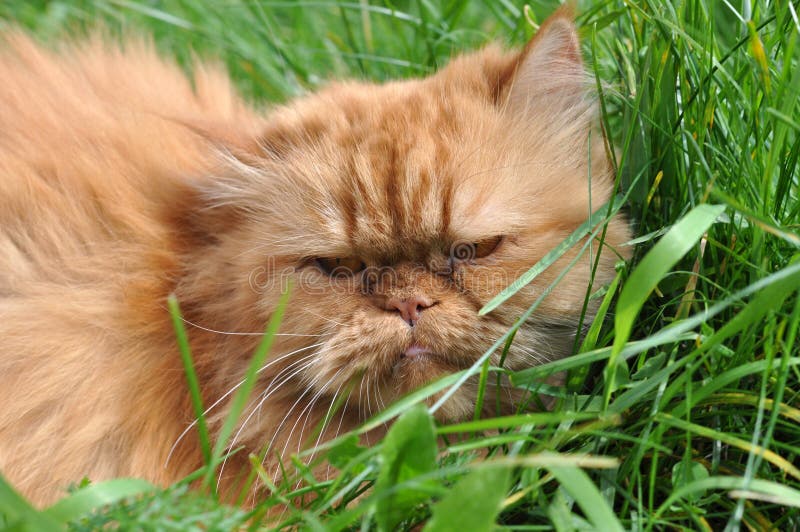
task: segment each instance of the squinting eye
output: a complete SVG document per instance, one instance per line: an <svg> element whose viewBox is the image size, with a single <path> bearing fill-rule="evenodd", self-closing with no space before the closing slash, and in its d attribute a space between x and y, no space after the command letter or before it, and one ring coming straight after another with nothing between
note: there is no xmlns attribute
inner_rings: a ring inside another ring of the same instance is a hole
<svg viewBox="0 0 800 532"><path fill-rule="evenodd" d="M333 277L344 277L352 275L362 270L366 267L365 263L356 257L346 257L342 258L319 258L315 259L317 266L327 274Z"/></svg>
<svg viewBox="0 0 800 532"><path fill-rule="evenodd" d="M477 258L483 258L493 253L502 241L504 236L496 236L476 242L457 242L452 245L450 251L450 261L464 261L468 262Z"/></svg>
<svg viewBox="0 0 800 532"><path fill-rule="evenodd" d="M500 236L496 236L491 238L487 239L474 243L474 252L476 258L482 258L487 256L494 252L502 241L504 237Z"/></svg>

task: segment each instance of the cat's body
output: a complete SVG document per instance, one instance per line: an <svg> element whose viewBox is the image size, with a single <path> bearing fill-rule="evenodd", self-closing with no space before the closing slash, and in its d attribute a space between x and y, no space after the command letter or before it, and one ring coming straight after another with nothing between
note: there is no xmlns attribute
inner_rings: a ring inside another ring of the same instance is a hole
<svg viewBox="0 0 800 532"><path fill-rule="evenodd" d="M72 481L137 475L166 485L203 464L194 430L180 437L194 417L166 305L167 294L176 293L184 312L206 406L214 403L238 384L288 276L295 284L283 324L235 441L247 448L226 466L234 477L246 466L246 455L271 443L276 452L295 451L339 395L350 394L328 433L352 428L392 399L444 373L470 366L575 256L571 252L498 310L479 318L476 310L582 223L611 193L610 171L586 93L572 23L561 15L522 54L490 49L457 59L431 78L378 85L340 84L262 117L240 102L221 71L200 68L193 84L145 45L129 44L123 52L97 41L51 53L14 34L0 47L0 333L0 471L37 503L50 502ZM581 259L519 332L505 365L515 369L570 354L592 267L588 255ZM475 386L467 384L437 415L456 420L471 413ZM594 283L609 282L617 256L605 251ZM614 247L628 238L628 229L621 219L610 223L607 242ZM218 430L227 408L224 400L208 413L212 432ZM358 272L328 277L337 262ZM374 267L390 274L367 279ZM461 258L459 245L477 243ZM591 204L587 174L592 173Z"/></svg>

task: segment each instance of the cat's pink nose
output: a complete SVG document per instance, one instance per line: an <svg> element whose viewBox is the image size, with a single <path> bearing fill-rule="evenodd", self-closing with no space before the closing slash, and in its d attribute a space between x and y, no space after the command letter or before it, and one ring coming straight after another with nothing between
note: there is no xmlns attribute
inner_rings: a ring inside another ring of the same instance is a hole
<svg viewBox="0 0 800 532"><path fill-rule="evenodd" d="M435 302L423 296L415 296L401 299L394 297L389 298L385 304L385 310L397 310L403 319L411 326L415 326L420 317L421 311L432 306L436 303Z"/></svg>

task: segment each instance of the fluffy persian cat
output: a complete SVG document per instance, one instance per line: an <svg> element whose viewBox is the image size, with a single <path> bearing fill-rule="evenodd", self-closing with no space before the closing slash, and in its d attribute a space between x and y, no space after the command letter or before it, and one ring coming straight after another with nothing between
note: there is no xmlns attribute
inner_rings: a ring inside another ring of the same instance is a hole
<svg viewBox="0 0 800 532"><path fill-rule="evenodd" d="M0 472L39 505L54 501L72 481L132 476L167 485L203 465L195 430L184 431L195 418L165 299L174 292L182 306L205 404L212 436L222 427L232 390L238 385L289 278L294 286L281 329L237 430L236 445L245 448L227 461L222 489L248 467L247 455L272 445L266 459L297 450L337 397L345 401L321 437L354 427L399 396L445 374L471 366L575 257L573 250L498 309L482 317L477 310L579 226L612 194L612 171L605 152L571 17L563 10L550 18L524 50L505 51L495 45L457 58L430 77L385 83L340 82L265 113L255 112L239 98L221 69L198 64L193 81L139 40L115 47L98 38L50 52L16 31L0 39L0 401ZM503 365L517 370L570 354L585 299L593 257L583 256L519 331ZM625 220L612 219L594 282L599 286L613 279L617 246L630 238ZM436 414L442 420L465 419L474 409L476 383L467 382Z"/></svg>

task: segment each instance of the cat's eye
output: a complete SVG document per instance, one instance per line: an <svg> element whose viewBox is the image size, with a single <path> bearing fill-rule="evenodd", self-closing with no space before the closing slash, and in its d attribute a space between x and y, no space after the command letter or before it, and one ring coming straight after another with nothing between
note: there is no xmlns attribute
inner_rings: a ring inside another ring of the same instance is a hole
<svg viewBox="0 0 800 532"><path fill-rule="evenodd" d="M503 239L503 236L496 236L474 243L474 252L475 258L482 258L487 256L494 252L499 246Z"/></svg>
<svg viewBox="0 0 800 532"><path fill-rule="evenodd" d="M363 270L367 265L357 257L337 257L335 258L316 258L315 263L320 269L330 276L335 277L343 277L350 276Z"/></svg>
<svg viewBox="0 0 800 532"><path fill-rule="evenodd" d="M503 240L503 236L492 236L494 237L484 239L477 242L456 242L450 248L450 270L454 262L469 262L475 259L481 259L490 255L495 251Z"/></svg>
<svg viewBox="0 0 800 532"><path fill-rule="evenodd" d="M503 236L496 236L476 242L458 242L452 245L450 252L450 259L457 261L470 261L474 259L483 258L494 252L503 240Z"/></svg>

